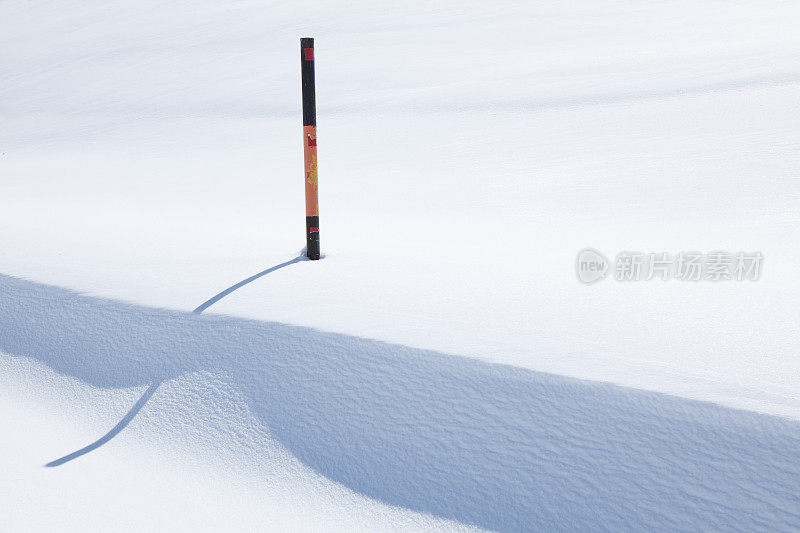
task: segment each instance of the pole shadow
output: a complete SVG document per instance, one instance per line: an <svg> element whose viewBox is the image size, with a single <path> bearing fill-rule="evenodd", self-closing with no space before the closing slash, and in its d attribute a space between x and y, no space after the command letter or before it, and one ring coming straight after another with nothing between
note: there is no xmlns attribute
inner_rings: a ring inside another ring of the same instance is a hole
<svg viewBox="0 0 800 533"><path fill-rule="evenodd" d="M307 258L301 255L290 260L269 268L243 280L227 288L211 298L196 308L193 312L197 314L201 313L206 309L223 298L242 287L268 274L285 267L307 259Z"/></svg>
<svg viewBox="0 0 800 533"><path fill-rule="evenodd" d="M119 423L100 439L85 447L56 460L50 462L45 465L47 467L56 467L73 460L94 450L105 444L123 430L138 413L144 405L148 402L159 386L161 382L153 382L144 393Z"/></svg>
<svg viewBox="0 0 800 533"><path fill-rule="evenodd" d="M119 434L133 419L150 399L163 381L159 380L153 382L145 391L125 416L107 433L103 437L81 449L46 464L45 467L57 467L91 452L105 444ZM308 260L302 253L298 257L266 269L229 287L208 300L193 310L193 314L199 314L218 301L240 288L272 272L303 260Z"/></svg>

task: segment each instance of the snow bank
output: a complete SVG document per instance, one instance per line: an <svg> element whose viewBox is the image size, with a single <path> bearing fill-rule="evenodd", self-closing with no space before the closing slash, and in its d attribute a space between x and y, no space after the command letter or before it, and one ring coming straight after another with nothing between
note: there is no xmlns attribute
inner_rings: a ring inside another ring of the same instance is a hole
<svg viewBox="0 0 800 533"><path fill-rule="evenodd" d="M258 448L273 438L313 470L364 495L394 505L491 529L512 530L568 527L582 529L733 529L745 523L768 529L789 529L800 524L799 423L667 396L533 372L527 370L300 327L228 317L198 315L127 305L4 276L0 277L0 350L36 359L62 373L101 387L149 386L140 402L145 402L160 384L196 372L227 376L232 390L218 390L215 394L241 397L260 424ZM233 448L241 428L221 417L217 422Z"/></svg>

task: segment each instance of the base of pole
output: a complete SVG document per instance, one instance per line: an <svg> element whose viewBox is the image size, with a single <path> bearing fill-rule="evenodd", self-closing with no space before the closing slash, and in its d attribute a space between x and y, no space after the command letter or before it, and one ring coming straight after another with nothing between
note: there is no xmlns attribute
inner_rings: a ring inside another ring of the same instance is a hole
<svg viewBox="0 0 800 533"><path fill-rule="evenodd" d="M306 254L308 259L312 260L316 260L320 259L319 221L319 216L313 216L311 217L306 217L306 225L307 243Z"/></svg>

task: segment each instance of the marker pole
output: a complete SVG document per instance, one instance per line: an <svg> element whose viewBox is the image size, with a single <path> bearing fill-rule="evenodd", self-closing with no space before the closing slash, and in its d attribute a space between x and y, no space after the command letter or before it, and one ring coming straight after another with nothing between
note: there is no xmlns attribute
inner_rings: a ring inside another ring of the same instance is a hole
<svg viewBox="0 0 800 533"><path fill-rule="evenodd" d="M317 159L316 111L315 104L314 49L314 38L301 38L302 105L303 109L303 135L305 178L306 227L307 247L306 256L312 260L318 260L320 255Z"/></svg>

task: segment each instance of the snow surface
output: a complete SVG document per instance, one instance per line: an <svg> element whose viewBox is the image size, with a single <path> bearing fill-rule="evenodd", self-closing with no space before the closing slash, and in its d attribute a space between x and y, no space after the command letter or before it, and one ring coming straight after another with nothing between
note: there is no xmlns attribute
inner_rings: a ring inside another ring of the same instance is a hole
<svg viewBox="0 0 800 533"><path fill-rule="evenodd" d="M495 2L313 3L6 0L0 3L0 486L0 529L359 529L712 529L785 530L800 528L800 357L798 353L800 230L799 8L795 2ZM587 245L605 252L761 251L766 259L761 280L747 283L603 282L585 287L574 277L574 256ZM304 238L298 39L316 37L322 262L296 260Z"/></svg>

